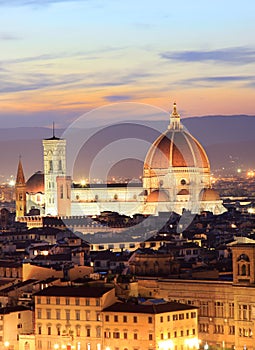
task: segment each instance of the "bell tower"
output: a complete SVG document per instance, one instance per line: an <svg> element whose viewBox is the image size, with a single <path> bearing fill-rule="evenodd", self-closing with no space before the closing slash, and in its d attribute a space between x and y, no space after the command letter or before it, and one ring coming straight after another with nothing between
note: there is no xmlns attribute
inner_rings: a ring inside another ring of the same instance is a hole
<svg viewBox="0 0 255 350"><path fill-rule="evenodd" d="M240 284L244 285L255 284L255 241L245 238L241 237L239 242L234 242L232 246L231 244L233 267L233 280L234 284Z"/></svg>
<svg viewBox="0 0 255 350"><path fill-rule="evenodd" d="M16 181L15 189L16 195L16 218L22 217L25 216L26 212L26 183L22 165L21 160L21 156L19 160L18 167Z"/></svg>
<svg viewBox="0 0 255 350"><path fill-rule="evenodd" d="M53 126L53 137L43 140L44 167L45 198L45 214L54 216L58 215L57 177L62 176L60 177L66 176L66 140L59 138L55 136L54 123Z"/></svg>

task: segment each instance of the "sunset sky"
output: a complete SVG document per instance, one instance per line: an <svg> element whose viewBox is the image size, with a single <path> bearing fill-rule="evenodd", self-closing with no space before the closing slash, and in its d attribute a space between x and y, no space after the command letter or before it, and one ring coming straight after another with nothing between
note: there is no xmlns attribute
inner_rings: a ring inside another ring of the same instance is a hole
<svg viewBox="0 0 255 350"><path fill-rule="evenodd" d="M0 115L1 127L26 126L49 126L54 119L58 127L66 127L80 115L98 107L118 102L136 102L150 104L168 111L173 101L177 101L182 117L221 114L255 114L254 102L255 74L255 1L220 0L208 1L193 0L164 1L128 0L0 0Z"/></svg>

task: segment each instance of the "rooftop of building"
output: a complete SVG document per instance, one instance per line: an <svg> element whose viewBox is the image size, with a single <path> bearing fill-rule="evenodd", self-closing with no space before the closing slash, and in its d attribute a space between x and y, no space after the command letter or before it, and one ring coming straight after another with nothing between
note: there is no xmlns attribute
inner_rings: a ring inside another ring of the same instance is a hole
<svg viewBox="0 0 255 350"><path fill-rule="evenodd" d="M53 286L43 290L35 294L37 296L55 296L72 297L97 298L101 297L108 292L113 289L114 289L114 287L110 287L102 286L97 285L97 286L86 284L87 285L77 286Z"/></svg>
<svg viewBox="0 0 255 350"><path fill-rule="evenodd" d="M105 312L118 312L129 313L150 314L157 314L169 312L176 312L190 310L195 310L198 308L197 307L180 303L172 302L168 302L164 301L166 302L157 303L153 302L149 303L144 303L124 302L117 302L103 310Z"/></svg>

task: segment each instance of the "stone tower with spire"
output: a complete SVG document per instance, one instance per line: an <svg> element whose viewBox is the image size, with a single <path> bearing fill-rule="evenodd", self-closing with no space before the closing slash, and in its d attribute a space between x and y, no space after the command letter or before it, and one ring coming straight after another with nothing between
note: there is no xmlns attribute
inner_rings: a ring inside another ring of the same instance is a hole
<svg viewBox="0 0 255 350"><path fill-rule="evenodd" d="M45 139L43 140L44 162L44 175L45 197L45 214L54 216L59 215L58 210L58 200L57 177L66 177L66 140L59 138L55 136L54 123L53 124L53 134L51 138Z"/></svg>
<svg viewBox="0 0 255 350"><path fill-rule="evenodd" d="M23 217L26 213L26 183L22 165L21 161L21 157L19 160L19 161L17 173L15 189L16 195L16 218Z"/></svg>

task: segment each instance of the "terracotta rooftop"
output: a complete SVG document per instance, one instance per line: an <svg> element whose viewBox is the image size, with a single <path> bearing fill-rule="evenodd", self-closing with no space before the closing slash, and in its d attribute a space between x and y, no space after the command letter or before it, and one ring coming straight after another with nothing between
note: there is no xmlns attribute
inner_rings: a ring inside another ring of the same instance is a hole
<svg viewBox="0 0 255 350"><path fill-rule="evenodd" d="M168 302L156 304L139 304L127 302L128 303L117 302L112 305L108 307L103 310L105 312L112 312L137 313L154 314L170 312L184 311L189 310L193 310L197 309L196 307L189 305L178 303L172 302Z"/></svg>

